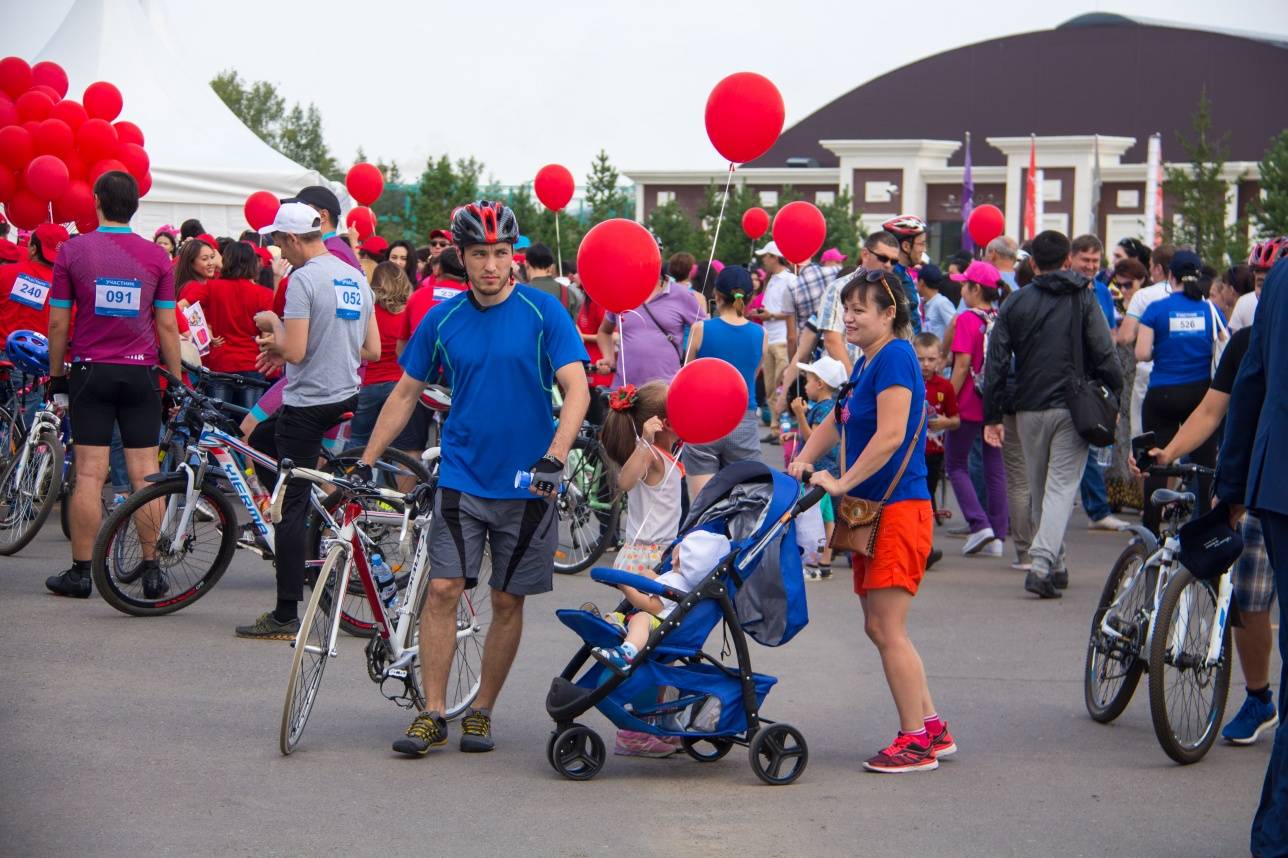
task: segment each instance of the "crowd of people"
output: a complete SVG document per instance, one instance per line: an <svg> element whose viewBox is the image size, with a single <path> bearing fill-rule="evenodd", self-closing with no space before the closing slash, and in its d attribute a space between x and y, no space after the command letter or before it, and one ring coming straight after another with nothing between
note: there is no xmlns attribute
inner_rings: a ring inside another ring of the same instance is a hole
<svg viewBox="0 0 1288 858"><path fill-rule="evenodd" d="M1160 514L1149 495L1164 483L1132 456L1145 435L1154 461L1221 466L1214 491L1240 514L1246 547L1233 580L1244 623L1235 636L1248 685L1246 702L1224 730L1227 740L1247 743L1278 722L1268 676L1277 570L1288 569L1288 504L1267 446L1284 413L1285 300L1272 287L1288 275L1288 239L1258 243L1249 261L1218 271L1189 249L1122 239L1106 258L1100 238L1045 231L1023 244L999 235L975 258L959 254L935 266L926 256L928 225L912 214L893 218L863 240L855 267L840 247L793 266L771 240L749 265L698 262L688 249L669 249L652 292L636 310L606 313L546 244L523 237L511 209L499 202L468 202L422 246L339 232L341 203L327 187L308 187L283 202L271 226L233 238L214 238L195 220L157 230L151 241L130 231L139 191L129 174L109 171L94 184L100 229L75 237L49 223L0 253L0 333L32 329L49 336L50 395L71 409L78 479L71 503L71 568L46 582L52 593L85 598L104 482L137 490L156 469L163 401L154 366L179 377L189 310L200 305L210 338L203 362L221 372L275 383L261 396L229 384L213 394L251 410L243 427L254 446L276 457L312 462L349 413L348 440L369 467L389 447L416 452L427 445L428 420L417 404L424 385L441 381L451 388L430 549L432 578L420 636L427 703L394 749L418 756L447 742L443 704L459 593L477 583L485 544L490 544L493 618L477 700L462 723L462 750L492 749L490 714L520 642L524 598L552 590L554 494L595 387L609 397L601 438L627 502L616 566L646 574L678 536L683 510L721 468L762 457L762 442L782 446L787 471L830 495L797 529L808 580L824 580L846 554L869 635L880 656L901 723L895 740L865 764L880 773L934 769L957 746L934 703L905 619L926 573L942 556L935 530L962 537L963 556L1009 560L1038 599L1059 599L1071 576L1064 536L1079 502L1094 530L1126 529L1114 508L1140 510L1144 526L1157 533ZM701 358L725 359L747 382L746 411L726 438L681 448L666 415L667 387L687 362ZM295 639L304 578L307 483L291 481L277 534L275 606L235 632L245 638ZM1080 377L1120 408L1112 443L1090 444L1071 415L1069 381ZM1279 729L1258 826L1269 837L1288 815L1288 741ZM646 623L622 616L623 645L594 651L613 670L630 671ZM866 549L851 545L855 500L882 505L878 527ZM618 752L662 757L676 748L658 737L621 732ZM138 571L149 599L163 596L169 584L156 560L142 560ZM551 419L551 396L562 391L561 419ZM516 488L516 470L532 474L531 488ZM954 504L964 520L958 529L945 524Z"/></svg>

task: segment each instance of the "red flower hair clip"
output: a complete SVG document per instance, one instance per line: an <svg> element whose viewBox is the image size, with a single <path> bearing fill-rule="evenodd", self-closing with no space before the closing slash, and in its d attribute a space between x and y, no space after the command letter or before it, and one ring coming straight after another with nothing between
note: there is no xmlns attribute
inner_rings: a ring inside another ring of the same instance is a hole
<svg viewBox="0 0 1288 858"><path fill-rule="evenodd" d="M610 407L615 411L627 411L633 408L638 398L638 394L636 386L628 384L614 391L610 394L609 401Z"/></svg>

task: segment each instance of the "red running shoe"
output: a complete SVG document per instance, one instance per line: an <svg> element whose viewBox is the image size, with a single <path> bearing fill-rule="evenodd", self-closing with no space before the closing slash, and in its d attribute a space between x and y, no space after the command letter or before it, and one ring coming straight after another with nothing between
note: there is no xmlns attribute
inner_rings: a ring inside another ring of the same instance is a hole
<svg viewBox="0 0 1288 858"><path fill-rule="evenodd" d="M870 771L881 773L903 773L934 770L940 765L930 744L921 745L911 736L901 733L890 746L864 763L864 768Z"/></svg>
<svg viewBox="0 0 1288 858"><path fill-rule="evenodd" d="M935 735L931 737L931 747L937 759L950 756L956 753L958 749L945 721L941 730Z"/></svg>

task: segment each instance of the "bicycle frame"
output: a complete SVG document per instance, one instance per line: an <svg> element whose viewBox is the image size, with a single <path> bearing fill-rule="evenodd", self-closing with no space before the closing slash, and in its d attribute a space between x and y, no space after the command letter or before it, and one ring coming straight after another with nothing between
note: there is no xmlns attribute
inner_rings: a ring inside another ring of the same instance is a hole
<svg viewBox="0 0 1288 858"><path fill-rule="evenodd" d="M61 428L61 419L51 404L47 403L36 411L31 427L25 438L15 466L19 483L25 470L28 466L36 444L41 433L42 426L50 429L62 439ZM34 485L41 485L45 477L44 469L52 465L43 461L39 464L42 470L37 473ZM66 472L66 455L61 465L64 476Z"/></svg>

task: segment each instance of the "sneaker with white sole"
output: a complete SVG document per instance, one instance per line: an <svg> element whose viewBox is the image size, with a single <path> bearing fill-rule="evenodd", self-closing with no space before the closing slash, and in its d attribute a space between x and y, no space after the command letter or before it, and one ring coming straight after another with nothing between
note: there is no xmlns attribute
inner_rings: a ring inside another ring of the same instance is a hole
<svg viewBox="0 0 1288 858"><path fill-rule="evenodd" d="M804 566L804 577L806 581L814 581L821 580L822 576L820 568L816 566Z"/></svg>
<svg viewBox="0 0 1288 858"><path fill-rule="evenodd" d="M1262 732L1274 729L1279 721L1273 702L1263 702L1252 695L1248 695L1244 703L1236 715L1224 728L1221 735L1228 742L1238 745L1250 745L1255 743Z"/></svg>
<svg viewBox="0 0 1288 858"><path fill-rule="evenodd" d="M1090 522L1089 526L1089 530L1120 531L1125 530L1130 526L1127 522L1112 515L1108 515L1100 519Z"/></svg>
<svg viewBox="0 0 1288 858"><path fill-rule="evenodd" d="M966 556L970 556L976 554L985 546L997 540L993 530L989 526L978 531L973 532L967 537L961 553Z"/></svg>
<svg viewBox="0 0 1288 858"><path fill-rule="evenodd" d="M984 545L975 555L981 557L992 557L999 558L1003 556L1004 545L1002 539L996 539Z"/></svg>

